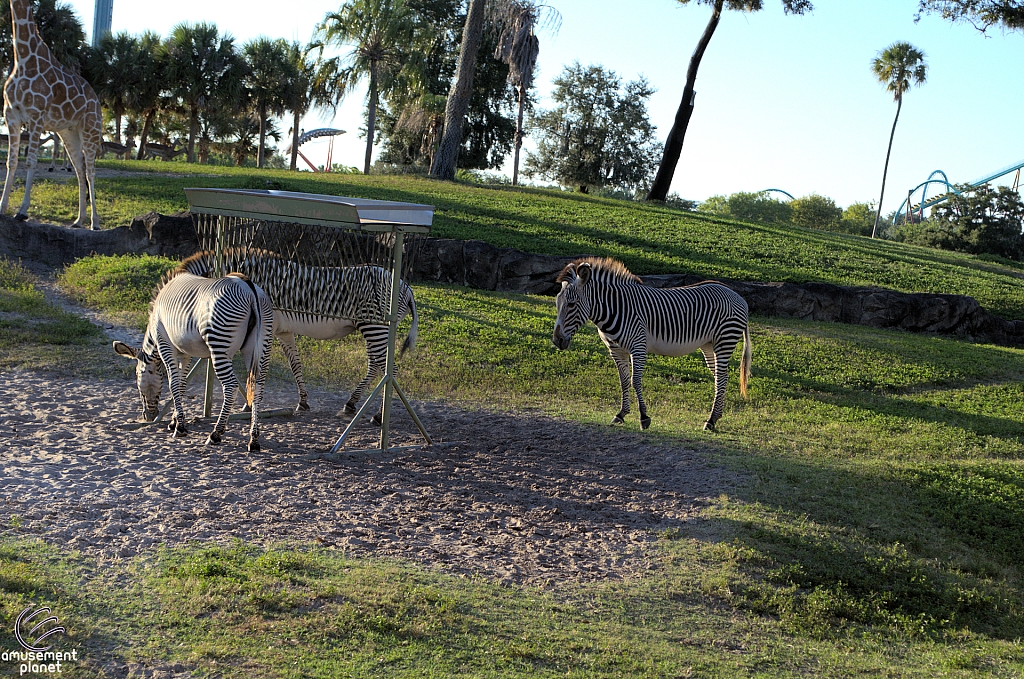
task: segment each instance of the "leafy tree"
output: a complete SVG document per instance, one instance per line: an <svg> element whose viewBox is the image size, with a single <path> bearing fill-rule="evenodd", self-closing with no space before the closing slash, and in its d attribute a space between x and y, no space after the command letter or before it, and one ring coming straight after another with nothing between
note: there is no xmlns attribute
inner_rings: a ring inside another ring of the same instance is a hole
<svg viewBox="0 0 1024 679"><path fill-rule="evenodd" d="M85 39L85 30L72 6L58 0L29 0L33 10L33 15L41 36L61 64L77 73L83 72L88 48ZM13 67L12 23L10 9L10 0L0 0L0 63L5 79Z"/></svg>
<svg viewBox="0 0 1024 679"><path fill-rule="evenodd" d="M166 42L168 87L187 113L189 124L187 151L188 162L195 162L195 147L197 139L201 144L200 161L207 157L210 125L206 124L201 127L201 115L212 121L221 109L237 105L243 94L242 81L246 66L235 51L233 38L228 35L220 36L216 25L204 23L192 24L183 23L174 27Z"/></svg>
<svg viewBox="0 0 1024 679"><path fill-rule="evenodd" d="M789 203L792 211L791 221L798 226L822 230L836 230L843 215L843 210L837 206L833 199L815 194L811 194L794 200Z"/></svg>
<svg viewBox="0 0 1024 679"><path fill-rule="evenodd" d="M725 201L727 215L738 220L757 223L785 223L791 221L793 210L791 204L772 197L767 192L739 192L731 195Z"/></svg>
<svg viewBox="0 0 1024 679"><path fill-rule="evenodd" d="M577 62L566 67L554 81L555 88L551 96L557 107L547 111L538 111L531 118L530 125L539 132L537 154L528 153L524 174L531 177L538 176L553 180L564 186L578 187L584 194L592 188L612 187L634 191L645 187L650 180L653 163L661 149L654 137L655 127L649 123L646 102L653 91L644 78L624 84L614 72L595 65L584 67Z"/></svg>
<svg viewBox="0 0 1024 679"><path fill-rule="evenodd" d="M503 0L500 7L500 22L503 26L494 56L509 65L509 80L517 89L518 103L517 122L514 151L512 186L518 185L519 163L523 137L523 120L528 98L528 93L533 84L534 72L539 51L539 40L535 33L539 23L555 24L558 20L558 13L549 6L536 4L535 0Z"/></svg>
<svg viewBox="0 0 1024 679"><path fill-rule="evenodd" d="M900 225L891 230L891 238L917 244L976 254L990 254L1017 260L1024 258L1024 203L1017 192L1007 187L959 185L955 189L961 193L951 195L949 201L934 208L929 219L922 223Z"/></svg>
<svg viewBox="0 0 1024 679"><path fill-rule="evenodd" d="M288 59L292 66L287 70L288 76L283 92L285 108L293 113L291 150L289 168L295 171L297 164L299 130L301 118L313 108L328 108L331 104L331 98L327 90L329 84L325 81L330 77L317 74L317 61L311 58L311 45L304 48L297 43L291 43L288 47Z"/></svg>
<svg viewBox="0 0 1024 679"><path fill-rule="evenodd" d="M456 73L447 97L443 133L430 172L432 176L451 181L455 176L459 152L463 139L463 128L473 91L473 85L477 55L482 41L485 18L485 8L486 0L469 0L469 4L464 28Z"/></svg>
<svg viewBox="0 0 1024 679"><path fill-rule="evenodd" d="M111 111L115 121L115 142L121 144L122 118L126 112L137 108L137 99L143 86L142 80L144 76L140 68L143 60L142 45L139 39L124 32L113 35L105 35L95 49L91 50L87 65L88 78L101 102Z"/></svg>
<svg viewBox="0 0 1024 679"><path fill-rule="evenodd" d="M648 200L665 201L681 152L685 136L694 107L695 83L700 63L717 27L724 9L751 12L763 10L763 0L677 0L684 5L692 3L712 5L712 15L704 31L690 60L682 98L664 148L664 153L655 179L647 196ZM781 0L784 11L788 14L802 14L813 9L810 0Z"/></svg>
<svg viewBox="0 0 1024 679"><path fill-rule="evenodd" d="M925 82L927 75L927 67L924 53L907 43L897 42L878 54L872 62L872 71L880 82L892 93L898 105L891 132L883 174L882 184L878 207L879 215L882 209L887 172L895 130L901 110L904 93L910 89L914 83L921 85ZM878 215L871 234L872 238L876 237L878 222Z"/></svg>
<svg viewBox="0 0 1024 679"><path fill-rule="evenodd" d="M294 72L297 66L291 56L289 43L282 39L273 40L265 37L259 37L247 43L243 49L248 68L245 78L245 84L252 96L259 125L257 155L257 167L264 167L268 117L283 115L287 105L286 96L289 84L293 82L298 75Z"/></svg>
<svg viewBox="0 0 1024 679"><path fill-rule="evenodd" d="M330 90L336 103L366 77L369 81L367 120L367 139L364 163L364 174L369 174L374 143L378 100L382 92L386 94L398 87L400 82L414 72L415 55L408 49L421 39L420 28L414 20L414 15L405 0L349 0L336 12L328 13L322 23L317 26L316 34L322 45L350 46L354 49L342 60L336 58L322 63L320 68L325 80L334 82Z"/></svg>
<svg viewBox="0 0 1024 679"><path fill-rule="evenodd" d="M877 214L872 204L859 202L850 205L843 212L842 217L836 230L845 233L864 236L870 236L874 226Z"/></svg>
<svg viewBox="0 0 1024 679"><path fill-rule="evenodd" d="M994 24L1008 30L1024 30L1024 3L1020 0L919 0L919 12L939 14L942 18L952 21L970 23L983 33Z"/></svg>

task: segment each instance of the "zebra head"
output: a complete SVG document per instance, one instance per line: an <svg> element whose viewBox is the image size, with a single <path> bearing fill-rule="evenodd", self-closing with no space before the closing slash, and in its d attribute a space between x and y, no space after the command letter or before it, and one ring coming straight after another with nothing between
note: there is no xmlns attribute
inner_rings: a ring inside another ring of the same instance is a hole
<svg viewBox="0 0 1024 679"><path fill-rule="evenodd" d="M556 298L557 315L552 340L553 344L560 350L567 349L573 336L587 321L590 315L589 297L585 294L585 287L591 277L592 265L585 262L567 265L557 280L562 283L562 287Z"/></svg>
<svg viewBox="0 0 1024 679"><path fill-rule="evenodd" d="M157 418L159 410L159 401L162 389L165 373L163 362L155 354L147 354L138 349L116 340L113 344L113 348L116 354L137 360L136 370L137 386L143 403L143 413L146 421L153 421Z"/></svg>

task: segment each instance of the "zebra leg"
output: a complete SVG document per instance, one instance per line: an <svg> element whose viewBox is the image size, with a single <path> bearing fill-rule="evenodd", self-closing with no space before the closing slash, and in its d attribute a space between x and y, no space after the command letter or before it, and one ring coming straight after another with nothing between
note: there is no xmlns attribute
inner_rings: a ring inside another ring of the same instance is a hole
<svg viewBox="0 0 1024 679"><path fill-rule="evenodd" d="M303 370L301 360L297 349L295 335L291 333L285 333L277 336L283 351L294 377L298 391L299 401L295 409L296 412L309 410L308 399L308 394L304 382Z"/></svg>
<svg viewBox="0 0 1024 679"><path fill-rule="evenodd" d="M716 358L715 366L713 370L715 385L715 394L710 415L703 428L708 431L716 431L716 424L722 415L724 409L725 395L728 378L729 361L737 343L736 340L717 346L714 351Z"/></svg>
<svg viewBox="0 0 1024 679"><path fill-rule="evenodd" d="M214 445L220 443L227 424L229 414L233 405L235 394L239 386L233 368L231 359L223 353L211 352L211 359L215 373L222 386L223 396L222 406L213 430L206 441L206 445Z"/></svg>
<svg viewBox="0 0 1024 679"><path fill-rule="evenodd" d="M641 429L645 430L650 427L651 419L648 417L646 404L643 398L642 389L642 374L646 359L646 351L632 353L632 385L636 393L639 408Z"/></svg>
<svg viewBox="0 0 1024 679"><path fill-rule="evenodd" d="M363 392L373 380L383 375L385 371L387 348L387 326L371 324L357 326L365 340L368 359L368 366L367 373L350 396L342 412L337 413L339 417L343 415L353 416L357 411L356 406ZM382 412L378 412L373 418L375 423L380 424L382 420Z"/></svg>
<svg viewBox="0 0 1024 679"><path fill-rule="evenodd" d="M712 343L708 342L700 347L706 366L711 372L713 377L715 375L716 367L716 361L714 348Z"/></svg>
<svg viewBox="0 0 1024 679"><path fill-rule="evenodd" d="M167 374L170 393L173 405L173 413L168 425L168 430L172 432L172 438L184 437L189 433L185 425L185 420L183 408L184 398L185 381L181 373L180 358L169 343L161 340L158 334L157 348L160 358L164 365Z"/></svg>
<svg viewBox="0 0 1024 679"><path fill-rule="evenodd" d="M608 349L615 363L619 377L621 393L621 406L620 410L613 419L611 424L616 425L623 424L626 416L630 413L631 408L630 399L631 371L631 358L628 352L619 347Z"/></svg>

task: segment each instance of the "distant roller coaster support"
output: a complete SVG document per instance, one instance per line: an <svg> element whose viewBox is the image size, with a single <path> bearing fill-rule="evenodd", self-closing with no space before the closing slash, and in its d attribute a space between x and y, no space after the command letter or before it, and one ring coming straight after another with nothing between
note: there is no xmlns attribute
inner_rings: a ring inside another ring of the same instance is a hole
<svg viewBox="0 0 1024 679"><path fill-rule="evenodd" d="M765 189L760 192L765 194L772 193L778 193L783 195L787 197L791 200L795 200L795 197L791 194L783 190L774 188L768 188L770 189Z"/></svg>
<svg viewBox="0 0 1024 679"><path fill-rule="evenodd" d="M332 128L319 128L303 133L298 139L297 146L300 147L307 142L315 138L330 137L330 142L328 147L327 158L324 167L324 172L330 172L332 163L333 147L335 137L346 133L344 130ZM301 151L297 151L298 156L309 165L313 172L318 172L317 168ZM286 155L291 153L291 145L285 151Z"/></svg>
<svg viewBox="0 0 1024 679"><path fill-rule="evenodd" d="M893 222L898 224L901 218L905 221L913 219L916 212L923 220L924 210L946 202L950 195L958 195L959 193L948 180L946 174L939 169L931 173L926 181L920 184L909 192L907 197L896 211ZM973 187L982 186L1011 173L1017 173L1013 185L1015 189L1019 188L1020 171L1024 166L1024 160L1022 160L968 183ZM941 184L945 186L945 192L941 195L927 199L927 187L932 184ZM913 196L919 189L921 193L921 200L916 204L912 204ZM940 175L942 179L935 179L936 175Z"/></svg>

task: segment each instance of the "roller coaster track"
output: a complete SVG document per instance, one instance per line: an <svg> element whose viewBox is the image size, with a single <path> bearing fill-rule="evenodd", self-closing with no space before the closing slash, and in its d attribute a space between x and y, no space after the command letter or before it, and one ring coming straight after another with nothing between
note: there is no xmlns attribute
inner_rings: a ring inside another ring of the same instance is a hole
<svg viewBox="0 0 1024 679"><path fill-rule="evenodd" d="M946 202L951 195L959 195L959 193L949 181L945 173L940 170L936 170L929 175L928 179L909 191L907 197L898 208L894 217L893 224L898 223L901 218L905 221L916 213L923 218L924 210ZM1024 159L969 183L973 187L982 186L1011 173L1016 173L1014 184L1014 189L1019 189L1020 172L1024 165ZM934 184L943 184L946 190L930 199L927 196L928 187ZM921 200L915 204L909 204L917 190L921 190ZM938 174L942 179L935 179Z"/></svg>

